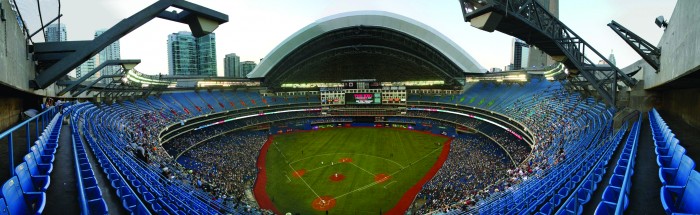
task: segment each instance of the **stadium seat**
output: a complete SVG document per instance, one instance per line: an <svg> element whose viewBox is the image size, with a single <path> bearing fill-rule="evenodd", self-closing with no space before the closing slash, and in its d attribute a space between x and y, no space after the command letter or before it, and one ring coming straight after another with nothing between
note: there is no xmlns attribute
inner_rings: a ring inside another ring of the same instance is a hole
<svg viewBox="0 0 700 215"><path fill-rule="evenodd" d="M691 178L685 187L663 186L661 189L661 197L662 205L667 214L677 213L690 214L700 214L700 204L697 203L700 202L700 178Z"/></svg>
<svg viewBox="0 0 700 215"><path fill-rule="evenodd" d="M15 168L15 173L17 176L23 191L26 192L45 192L48 188L50 183L50 179L48 175L42 175L32 176L26 163L22 163Z"/></svg>
<svg viewBox="0 0 700 215"><path fill-rule="evenodd" d="M0 198L0 215L10 215L9 209L8 209L4 198Z"/></svg>
<svg viewBox="0 0 700 215"><path fill-rule="evenodd" d="M109 214L108 208L104 199L100 198L99 199L88 201L88 209L92 215L96 215L100 214L104 215Z"/></svg>
<svg viewBox="0 0 700 215"><path fill-rule="evenodd" d="M687 183L689 178L695 167L695 163L691 158L684 155L680 162L678 168L665 168L663 167L659 168L659 177L661 181L662 185L679 186L685 186Z"/></svg>
<svg viewBox="0 0 700 215"><path fill-rule="evenodd" d="M24 160L32 176L46 175L50 175L53 169L53 164L49 163L50 164L38 164L36 160L33 153L29 153L25 155Z"/></svg>
<svg viewBox="0 0 700 215"><path fill-rule="evenodd" d="M684 156L685 157L686 157L685 152L686 154L686 149L684 148L679 148L681 149L674 151L673 155L667 156L657 156L657 165L661 168L677 168Z"/></svg>
<svg viewBox="0 0 700 215"><path fill-rule="evenodd" d="M12 214L41 214L45 208L46 200L46 194L42 192L23 192L18 178L15 176L6 181L2 188L2 190L0 198L4 198L9 212Z"/></svg>
<svg viewBox="0 0 700 215"><path fill-rule="evenodd" d="M603 191L602 201L611 203L616 204L618 201L621 190L620 188L612 187L608 187ZM623 207L625 210L628 206L629 202L629 200L626 194L624 194L623 197Z"/></svg>
<svg viewBox="0 0 700 215"><path fill-rule="evenodd" d="M615 214L616 208L616 204L609 202L605 201L601 201L596 208L595 213L595 215L611 215Z"/></svg>

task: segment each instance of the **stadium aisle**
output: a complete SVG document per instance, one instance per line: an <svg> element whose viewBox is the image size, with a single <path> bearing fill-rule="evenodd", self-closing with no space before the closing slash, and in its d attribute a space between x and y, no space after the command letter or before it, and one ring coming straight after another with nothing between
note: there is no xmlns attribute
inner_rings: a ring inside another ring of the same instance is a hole
<svg viewBox="0 0 700 215"><path fill-rule="evenodd" d="M629 197L629 207L624 214L664 214L660 199L660 193L661 183L658 174L658 166L656 162L655 146L652 137L648 114L643 114L640 136L634 173L632 177L632 185Z"/></svg>
<svg viewBox="0 0 700 215"><path fill-rule="evenodd" d="M59 146L56 152L53 171L50 177L50 185L46 193L47 195L45 214L80 214L80 208L77 200L78 196L76 177L75 164L72 141L71 140L71 134L69 122L65 122L61 129L59 140Z"/></svg>
<svg viewBox="0 0 700 215"><path fill-rule="evenodd" d="M608 186L610 178L611 178L614 172L615 168L624 148L624 146L629 135L632 126L631 125L635 120L636 118L630 120L630 125L627 131L625 136L621 140L621 141L615 150L606 167L606 172L603 176L601 182L597 184L598 190L597 188L591 196L590 204L585 204L583 211L583 214L594 214L598 203L602 200L602 196L606 186Z"/></svg>
<svg viewBox="0 0 700 215"><path fill-rule="evenodd" d="M85 139L83 135L81 135L84 145L87 156L90 161L91 166L94 172L95 177L98 183L98 186L102 193L102 196L108 206L108 210L110 214L128 214L128 211L125 210L120 199L116 194L116 190L112 189L110 183L107 179L104 172L102 171L102 167L100 166L93 153L92 149Z"/></svg>

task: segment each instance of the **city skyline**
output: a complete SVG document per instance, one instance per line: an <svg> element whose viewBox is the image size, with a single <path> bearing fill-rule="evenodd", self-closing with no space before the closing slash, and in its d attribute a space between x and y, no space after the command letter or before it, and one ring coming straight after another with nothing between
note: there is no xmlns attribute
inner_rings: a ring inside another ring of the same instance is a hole
<svg viewBox="0 0 700 215"><path fill-rule="evenodd" d="M217 42L217 57L236 52L243 61L262 59L275 47L295 32L321 18L339 13L360 10L381 10L409 17L432 27L444 34L472 56L485 68L502 68L509 64L512 37L499 32L490 33L471 27L469 23L464 22L457 1L447 1L428 4L418 1L397 1L391 0L378 2L369 0L328 2L317 0L304 0L296 2L281 2L236 0L223 2L210 0L191 0L191 2L205 6L229 15L229 22L222 25L215 31L220 38ZM661 14L669 20L676 1L662 2L647 0L636 1L630 0L615 1L594 0L583 2L563 1L559 3L559 15L561 20L606 57L611 49L615 51L619 67L625 67L641 58L622 40L605 25L611 20L615 20L654 44L658 43L663 31L654 25L653 19ZM113 1L96 1L64 0L62 7L63 18L61 22L69 26L70 40L80 40L89 39L85 32L91 29L109 28L117 22L137 12L152 3L133 0ZM167 57L160 54L166 51L163 38L170 33L190 29L185 25L160 19L155 19L121 39L122 59L141 59L142 63L137 66L138 70L147 74L167 74L168 68ZM217 75L224 76L223 64L217 64ZM84 11L83 7L91 7L95 10Z"/></svg>

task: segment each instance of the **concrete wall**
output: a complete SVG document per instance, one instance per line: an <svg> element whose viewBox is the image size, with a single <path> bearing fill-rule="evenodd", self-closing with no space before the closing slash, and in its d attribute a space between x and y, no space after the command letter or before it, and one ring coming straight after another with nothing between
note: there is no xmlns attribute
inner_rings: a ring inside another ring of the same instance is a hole
<svg viewBox="0 0 700 215"><path fill-rule="evenodd" d="M0 0L6 21L0 21L0 84L4 85L11 88L33 94L44 96L49 96L53 97L60 90L55 84L41 90L36 90L29 88L29 80L35 79L36 71L35 62L31 60L32 56L28 53L26 37L18 23L16 14L12 10L9 1ZM39 35L34 37L41 37Z"/></svg>
<svg viewBox="0 0 700 215"><path fill-rule="evenodd" d="M700 1L694 0L678 0L673 13L668 23L669 23L658 45L662 49L660 73L646 72L644 75L645 85L645 89L650 89L700 69L700 27L697 27L700 22Z"/></svg>
<svg viewBox="0 0 700 215"><path fill-rule="evenodd" d="M0 21L0 81L6 85L23 90L29 90L28 86L29 80L33 79L35 75L34 65L30 55L28 55L25 36L17 21L16 14L12 11L8 1L0 1L5 15L6 21Z"/></svg>
<svg viewBox="0 0 700 215"><path fill-rule="evenodd" d="M679 117L684 121L696 129L700 129L700 108L700 88L693 89L677 89L658 92L660 98L658 103L661 105L655 106L661 110L666 110L670 113Z"/></svg>
<svg viewBox="0 0 700 215"><path fill-rule="evenodd" d="M22 100L18 98L6 98L0 97L0 131L3 131L17 123L23 108L22 105Z"/></svg>

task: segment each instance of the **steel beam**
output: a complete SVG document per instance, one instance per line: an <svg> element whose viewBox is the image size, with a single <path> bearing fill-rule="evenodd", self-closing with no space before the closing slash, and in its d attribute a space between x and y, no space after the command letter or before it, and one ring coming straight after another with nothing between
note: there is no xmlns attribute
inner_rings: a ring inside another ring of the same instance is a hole
<svg viewBox="0 0 700 215"><path fill-rule="evenodd" d="M72 97L75 97L90 88L103 79L107 78L124 77L124 74L120 74L116 75L104 75L100 76L100 77L84 87L79 89L71 94ZM110 83L112 82L111 80Z"/></svg>
<svg viewBox="0 0 700 215"><path fill-rule="evenodd" d="M616 87L606 85L612 80L616 85L618 79L628 86L634 86L636 81L621 71L606 58L537 2L533 0L459 0L465 21L469 22L476 21L484 26L474 26L486 31L497 30L519 38L541 49L551 56L559 56L565 66L571 69L577 69L580 75L587 79L588 84L604 98L608 104L615 105L615 99ZM594 54L606 62L607 66L599 66L586 56L587 52ZM606 71L612 72L605 81L600 79L597 74ZM494 14L500 15L502 19L487 21L483 20Z"/></svg>
<svg viewBox="0 0 700 215"><path fill-rule="evenodd" d="M644 59L651 66L658 72L660 67L660 60L661 50L652 44L626 28L613 20L607 25L618 35Z"/></svg>
<svg viewBox="0 0 700 215"><path fill-rule="evenodd" d="M133 15L121 21L93 40L88 44L77 49L69 55L63 58L40 73L35 79L30 81L30 86L37 89L41 89L45 88L99 52L122 37L153 19L160 16L165 10L172 6L184 10L171 20L188 24L194 36L202 36L212 32L218 25L228 21L228 16L222 13L182 0L161 0L154 3Z"/></svg>
<svg viewBox="0 0 700 215"><path fill-rule="evenodd" d="M78 85L86 80L100 70L107 66L114 65L135 64L137 64L141 62L140 60L108 60L101 64L100 65L69 85L69 86L57 93L58 96L61 96L67 92L70 91L74 90Z"/></svg>

